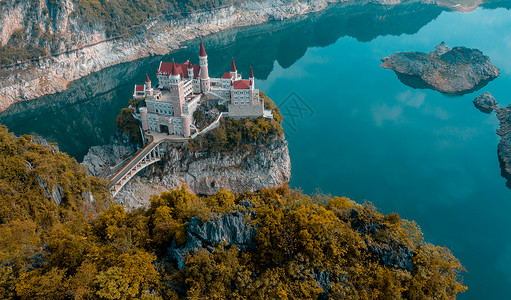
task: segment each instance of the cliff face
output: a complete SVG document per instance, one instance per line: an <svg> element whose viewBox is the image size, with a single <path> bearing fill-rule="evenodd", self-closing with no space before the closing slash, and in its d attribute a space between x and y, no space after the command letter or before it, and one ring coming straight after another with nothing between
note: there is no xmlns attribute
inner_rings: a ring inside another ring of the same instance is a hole
<svg viewBox="0 0 511 300"><path fill-rule="evenodd" d="M201 195L211 195L222 189L227 189L235 193L260 190L265 187L275 187L288 184L291 176L291 167L287 141L283 139L274 139L269 144L254 146L250 151L242 151L226 154L187 151L187 145L171 145L167 150L167 154L162 162L150 166L132 179L116 196L116 203L121 204L128 209L148 206L151 195L167 190L179 187L183 184L194 193ZM105 177L111 177L115 171L114 164L127 158L117 156L125 152L122 145L106 145L92 148L85 157L82 164L88 167L90 174Z"/></svg>

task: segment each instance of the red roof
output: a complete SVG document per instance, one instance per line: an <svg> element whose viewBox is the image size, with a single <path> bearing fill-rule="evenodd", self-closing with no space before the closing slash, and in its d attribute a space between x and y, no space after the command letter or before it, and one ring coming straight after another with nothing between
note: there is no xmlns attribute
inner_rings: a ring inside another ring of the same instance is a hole
<svg viewBox="0 0 511 300"><path fill-rule="evenodd" d="M232 75L228 72L225 72L222 77L222 79L232 79Z"/></svg>
<svg viewBox="0 0 511 300"><path fill-rule="evenodd" d="M200 57L205 57L207 56L204 45L202 40L201 38L200 49Z"/></svg>
<svg viewBox="0 0 511 300"><path fill-rule="evenodd" d="M188 75L188 68L190 65L192 69L193 67L194 73L194 78L198 78L199 76L200 66L196 65L191 65L189 61L186 62L182 64L175 64L176 68L176 72L181 75L181 78L189 78ZM172 74L172 63L165 62L161 62L159 72L167 74L167 75Z"/></svg>
<svg viewBox="0 0 511 300"><path fill-rule="evenodd" d="M234 60L234 58L232 58L231 68L231 72L236 72L236 68Z"/></svg>
<svg viewBox="0 0 511 300"><path fill-rule="evenodd" d="M254 78L252 67L250 67L250 77L248 78Z"/></svg>
<svg viewBox="0 0 511 300"><path fill-rule="evenodd" d="M150 80L147 74L146 75L146 82L150 82Z"/></svg>
<svg viewBox="0 0 511 300"><path fill-rule="evenodd" d="M171 74L174 76L180 75L177 70L177 68L174 61L172 63Z"/></svg>
<svg viewBox="0 0 511 300"><path fill-rule="evenodd" d="M135 91L138 92L143 92L144 90L144 85L135 85Z"/></svg>
<svg viewBox="0 0 511 300"><path fill-rule="evenodd" d="M238 90L241 89L250 89L250 84L251 84L250 80L237 80L239 81L234 81L234 89Z"/></svg>

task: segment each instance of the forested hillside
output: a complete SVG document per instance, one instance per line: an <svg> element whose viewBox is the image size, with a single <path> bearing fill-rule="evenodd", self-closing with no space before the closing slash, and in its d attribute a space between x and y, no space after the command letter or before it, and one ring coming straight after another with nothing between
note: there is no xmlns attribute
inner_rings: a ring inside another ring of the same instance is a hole
<svg viewBox="0 0 511 300"><path fill-rule="evenodd" d="M285 187L235 195L223 189L212 197L196 197L184 188L153 196L148 209L126 212L123 207L109 204L104 182L87 175L81 166L53 146L28 136L15 137L0 127L0 298L39 299L179 299L314 299L321 297L360 299L454 299L456 294L465 290L460 281L461 264L447 249L426 243L415 223L401 219L398 214L382 215L370 204L360 205L346 198L321 195L311 197Z"/></svg>

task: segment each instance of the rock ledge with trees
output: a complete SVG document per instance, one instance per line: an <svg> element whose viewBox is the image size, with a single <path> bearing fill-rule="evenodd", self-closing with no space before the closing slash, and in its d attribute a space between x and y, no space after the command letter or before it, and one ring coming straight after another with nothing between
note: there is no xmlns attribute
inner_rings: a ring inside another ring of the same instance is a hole
<svg viewBox="0 0 511 300"><path fill-rule="evenodd" d="M492 64L488 56L484 55L480 50L461 47L450 48L443 42L435 47L437 48L428 54L421 52L402 52L396 53L382 59L382 67L388 69L394 70L403 83L415 88L430 88L443 93L456 94L464 94L479 89L500 75L499 69Z"/></svg>

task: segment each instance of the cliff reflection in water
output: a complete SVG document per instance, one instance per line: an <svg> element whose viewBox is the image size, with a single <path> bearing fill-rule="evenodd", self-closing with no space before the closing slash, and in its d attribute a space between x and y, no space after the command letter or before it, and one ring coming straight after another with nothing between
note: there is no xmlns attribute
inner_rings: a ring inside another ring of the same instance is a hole
<svg viewBox="0 0 511 300"><path fill-rule="evenodd" d="M444 10L440 7L415 3L414 4L386 7L370 4L362 6L337 6L322 12L279 22L270 22L259 26L227 30L204 38L209 58L211 76L217 77L229 69L231 57L235 57L238 69L247 76L250 65L254 68L256 79L266 79L273 69L276 60L283 68L288 68L304 55L309 47L323 47L333 43L342 36L351 36L362 42L369 41L381 35L389 35L412 34L437 17ZM35 100L16 104L0 115L0 123L7 125L16 135L26 134L39 135L52 142L57 142L61 150L81 161L90 147L108 143L110 137L115 131L115 119L121 108L125 107L132 94L133 84L143 82L146 73L155 81L154 73L161 59L182 61L189 59L196 64L198 60L197 55L198 41L187 43L187 48L172 53L165 57L152 57L111 67L71 83L68 90L58 94L46 96Z"/></svg>

